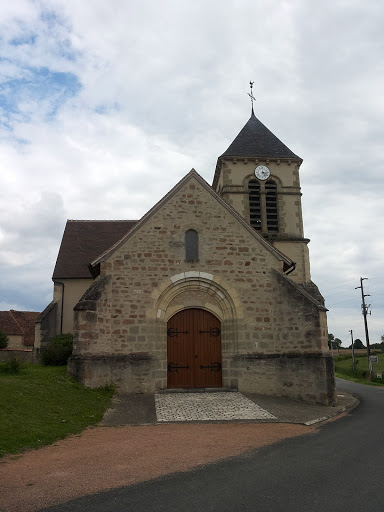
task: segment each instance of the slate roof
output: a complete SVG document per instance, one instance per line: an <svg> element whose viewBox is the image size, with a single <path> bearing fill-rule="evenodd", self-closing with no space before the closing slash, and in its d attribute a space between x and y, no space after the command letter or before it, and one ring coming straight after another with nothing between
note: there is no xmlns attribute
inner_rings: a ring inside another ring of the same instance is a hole
<svg viewBox="0 0 384 512"><path fill-rule="evenodd" d="M8 335L17 335L24 336L24 345L29 346L34 346L35 330L35 322L40 313L39 312L19 311L11 310L9 311L0 311L0 330L4 332Z"/></svg>
<svg viewBox="0 0 384 512"><path fill-rule="evenodd" d="M97 257L111 247L132 229L138 221L134 220L68 220L66 225L58 255L52 279L75 278L91 278L92 276L87 266Z"/></svg>
<svg viewBox="0 0 384 512"><path fill-rule="evenodd" d="M229 147L219 158L224 157L244 157L283 158L300 160L302 159L295 154L284 144L262 123L258 120L252 111L251 117Z"/></svg>

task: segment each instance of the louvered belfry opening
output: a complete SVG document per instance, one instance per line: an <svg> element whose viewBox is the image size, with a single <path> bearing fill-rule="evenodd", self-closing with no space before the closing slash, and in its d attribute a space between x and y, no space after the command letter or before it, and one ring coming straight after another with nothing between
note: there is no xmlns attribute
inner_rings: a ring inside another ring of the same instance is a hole
<svg viewBox="0 0 384 512"><path fill-rule="evenodd" d="M267 231L270 233L279 231L278 218L277 192L277 184L272 180L270 180L265 183L266 205L266 211Z"/></svg>
<svg viewBox="0 0 384 512"><path fill-rule="evenodd" d="M248 185L249 191L249 199L250 219L250 223L252 227L258 230L262 230L261 205L260 183L256 180L250 180Z"/></svg>
<svg viewBox="0 0 384 512"><path fill-rule="evenodd" d="M277 185L275 181L271 180L261 183L256 180L250 180L248 184L249 196L250 225L257 230L262 231L265 233L278 233L279 231L278 209L277 192ZM262 195L265 196L265 205L262 201Z"/></svg>

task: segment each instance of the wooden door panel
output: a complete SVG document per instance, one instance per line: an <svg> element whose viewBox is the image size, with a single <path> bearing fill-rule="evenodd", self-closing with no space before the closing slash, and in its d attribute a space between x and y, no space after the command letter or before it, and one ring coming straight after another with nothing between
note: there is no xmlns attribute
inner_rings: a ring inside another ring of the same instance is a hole
<svg viewBox="0 0 384 512"><path fill-rule="evenodd" d="M193 387L193 345L190 341L192 330L192 316L189 314L181 315L176 313L169 321L167 327L167 341L168 363L168 387L172 388Z"/></svg>
<svg viewBox="0 0 384 512"><path fill-rule="evenodd" d="M176 314L168 321L167 332L168 376L168 388L188 388L221 387L222 383L221 358L221 323L215 316L205 310L197 309L186 309Z"/></svg>
<svg viewBox="0 0 384 512"><path fill-rule="evenodd" d="M195 345L198 356L198 370L195 376L195 387L221 387L221 323L215 316L206 311L202 310L199 316L198 328L196 331L196 340Z"/></svg>

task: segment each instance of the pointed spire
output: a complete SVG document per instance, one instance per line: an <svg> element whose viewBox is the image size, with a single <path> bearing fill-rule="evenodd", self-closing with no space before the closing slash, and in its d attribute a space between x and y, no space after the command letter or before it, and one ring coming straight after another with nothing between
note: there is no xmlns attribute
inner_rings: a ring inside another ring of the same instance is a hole
<svg viewBox="0 0 384 512"><path fill-rule="evenodd" d="M242 157L284 158L300 160L302 159L295 154L282 142L262 123L258 120L254 114L253 107L253 99L252 101L252 110L251 117L229 147L221 156Z"/></svg>

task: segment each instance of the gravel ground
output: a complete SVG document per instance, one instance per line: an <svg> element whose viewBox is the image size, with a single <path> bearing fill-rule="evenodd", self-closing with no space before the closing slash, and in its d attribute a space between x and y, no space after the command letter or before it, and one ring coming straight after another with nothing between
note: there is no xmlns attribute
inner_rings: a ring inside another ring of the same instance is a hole
<svg viewBox="0 0 384 512"><path fill-rule="evenodd" d="M315 432L314 428L296 424L227 423L223 424L173 424L142 426L98 427L86 430L80 435L68 438L53 445L16 456L9 456L0 460L0 512L31 512L79 497L122 486L126 486L172 473L191 470L199 466L243 453L288 438Z"/></svg>

